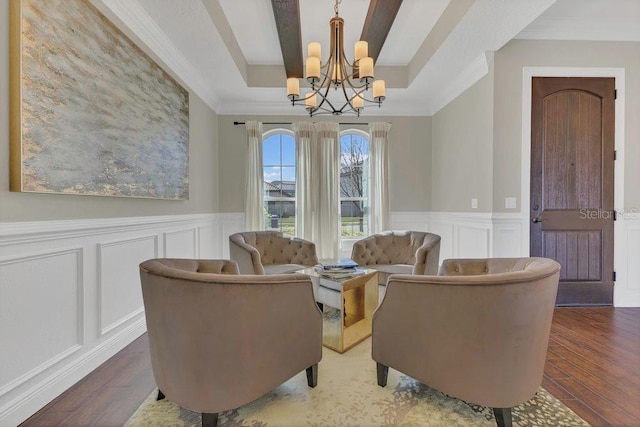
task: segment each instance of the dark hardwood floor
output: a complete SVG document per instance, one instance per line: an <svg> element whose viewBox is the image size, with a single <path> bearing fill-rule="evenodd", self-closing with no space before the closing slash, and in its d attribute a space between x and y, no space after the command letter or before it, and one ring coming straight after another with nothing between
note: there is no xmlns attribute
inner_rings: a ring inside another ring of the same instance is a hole
<svg viewBox="0 0 640 427"><path fill-rule="evenodd" d="M544 377L542 385L552 394L593 426L640 426L640 308L557 308L554 314L551 336Z"/></svg>
<svg viewBox="0 0 640 427"><path fill-rule="evenodd" d="M147 334L144 334L117 354L81 380L23 423L22 426L76 426L80 427L97 426L122 426L155 388L148 348Z"/></svg>
<svg viewBox="0 0 640 427"><path fill-rule="evenodd" d="M546 389L593 426L640 426L640 326L640 308L557 308L554 317L543 385ZM23 423L22 426L122 426L155 387L150 365L146 333Z"/></svg>

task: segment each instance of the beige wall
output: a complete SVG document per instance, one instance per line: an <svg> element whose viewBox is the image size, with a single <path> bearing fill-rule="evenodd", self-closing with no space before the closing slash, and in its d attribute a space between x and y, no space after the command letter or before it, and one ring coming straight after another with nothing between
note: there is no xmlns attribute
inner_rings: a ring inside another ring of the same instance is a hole
<svg viewBox="0 0 640 427"><path fill-rule="evenodd" d="M430 210L429 199L431 155L431 117L367 117L359 118L344 116L339 121L365 123L372 121L387 121L391 123L389 164L391 211L426 211ZM219 176L221 180L219 202L220 212L240 212L244 211L245 155L246 136L244 126L234 126L233 121L256 120L266 122L288 122L310 120L307 116L227 116L219 115ZM264 131L275 128L290 128L289 125L264 125ZM350 127L369 132L367 126L346 126L341 126L341 131ZM323 118L319 119L313 121L328 120Z"/></svg>
<svg viewBox="0 0 640 427"><path fill-rule="evenodd" d="M518 212L520 208L522 132L522 89L523 67L606 67L625 68L626 92L625 137L625 208L640 207L640 170L637 166L637 160L640 156L640 53L640 42L543 41L533 40L513 40L495 54L495 84L494 129L494 211L514 211L504 209L504 198L514 196L518 198Z"/></svg>
<svg viewBox="0 0 640 427"><path fill-rule="evenodd" d="M190 122L189 133L190 145L189 149L190 161L190 199L186 201L170 201L143 199L23 193L9 193L9 150L8 57L8 2L0 2L0 26L2 33L0 37L0 222L52 220L182 214L205 213L217 212L217 175L215 166L217 159L217 117L214 111L193 93L190 93Z"/></svg>
<svg viewBox="0 0 640 427"><path fill-rule="evenodd" d="M493 64L490 64L489 73L442 109L432 117L431 207L431 211L450 212L490 212L492 208L493 156L493 104L494 82ZM478 198L478 209L471 209L471 198Z"/></svg>

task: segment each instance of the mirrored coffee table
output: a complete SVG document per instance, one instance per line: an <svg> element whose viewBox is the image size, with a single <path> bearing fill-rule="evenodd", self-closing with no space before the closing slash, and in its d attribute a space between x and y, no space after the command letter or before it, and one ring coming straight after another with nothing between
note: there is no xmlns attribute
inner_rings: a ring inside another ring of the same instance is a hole
<svg viewBox="0 0 640 427"><path fill-rule="evenodd" d="M342 354L371 335L372 327L372 315L378 304L378 274L376 270L370 269L358 269L355 275L347 277L342 277L337 273L330 277L324 275L312 267L296 272L310 276L318 290L316 299L323 312L323 345Z"/></svg>

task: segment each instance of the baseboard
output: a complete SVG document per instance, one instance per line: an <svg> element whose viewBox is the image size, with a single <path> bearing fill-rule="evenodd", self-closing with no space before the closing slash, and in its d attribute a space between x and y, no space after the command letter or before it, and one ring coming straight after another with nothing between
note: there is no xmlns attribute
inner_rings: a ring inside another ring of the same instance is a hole
<svg viewBox="0 0 640 427"><path fill-rule="evenodd" d="M84 354L71 364L67 365L4 405L0 409L0 426L18 425L28 418L52 400L106 361L143 334L146 330L145 318L141 318L134 323Z"/></svg>

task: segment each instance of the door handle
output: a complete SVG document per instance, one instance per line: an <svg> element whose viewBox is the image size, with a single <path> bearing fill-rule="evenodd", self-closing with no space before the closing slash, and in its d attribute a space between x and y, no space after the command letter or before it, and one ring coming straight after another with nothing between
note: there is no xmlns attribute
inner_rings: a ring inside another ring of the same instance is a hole
<svg viewBox="0 0 640 427"><path fill-rule="evenodd" d="M532 220L533 223L539 223L543 221L540 217L533 217Z"/></svg>

